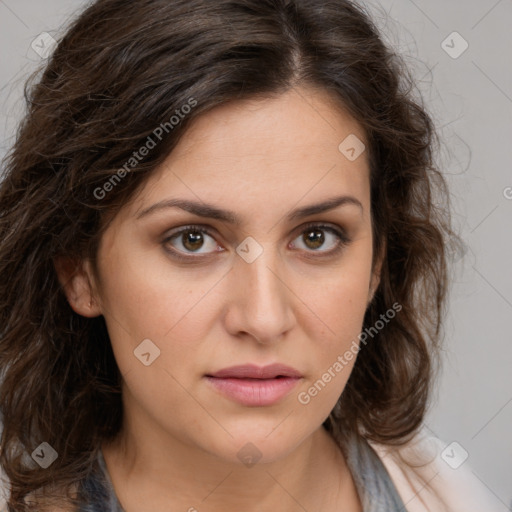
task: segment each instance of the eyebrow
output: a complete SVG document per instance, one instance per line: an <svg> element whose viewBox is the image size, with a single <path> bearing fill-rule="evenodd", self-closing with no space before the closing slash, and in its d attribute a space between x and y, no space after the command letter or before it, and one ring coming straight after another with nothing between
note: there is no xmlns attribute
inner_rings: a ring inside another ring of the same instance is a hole
<svg viewBox="0 0 512 512"><path fill-rule="evenodd" d="M241 222L233 211L222 209L207 203L181 199L167 199L156 203L148 207L138 214L136 218L140 219L158 211L169 208L179 208L195 215L202 217L215 219L239 226ZM333 197L321 202L296 209L291 212L287 215L287 220L290 221L301 219L316 214L326 212L341 206L354 205L360 208L362 213L364 210L362 204L359 200L352 196L343 195Z"/></svg>

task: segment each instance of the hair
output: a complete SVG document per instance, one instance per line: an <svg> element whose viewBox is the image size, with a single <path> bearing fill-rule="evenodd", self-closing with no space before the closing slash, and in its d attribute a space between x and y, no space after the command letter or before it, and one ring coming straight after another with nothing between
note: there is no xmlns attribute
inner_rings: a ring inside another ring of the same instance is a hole
<svg viewBox="0 0 512 512"><path fill-rule="evenodd" d="M114 216L144 184L153 169L164 161L194 119L221 104L241 99L274 98L294 87L307 86L330 92L365 131L370 168L373 258L384 254L380 283L365 313L363 328L371 328L394 303L402 309L361 351L340 399L324 426L337 439L352 431L378 443L403 445L419 429L427 409L440 346L447 290L447 243L455 237L450 226L447 185L434 160L436 133L402 57L384 44L366 9L347 0L97 0L74 18L49 59L25 84L26 113L18 129L15 143L3 161L3 179L0 185L0 361L1 368L0 411L3 416L0 462L10 483L9 506L17 511L36 510L26 499L42 489L68 489L61 497L71 501L70 488L92 471L96 451L103 441L115 439L122 425L121 379L103 317L85 318L72 311L54 268L55 257L89 258L95 268L98 242ZM58 458L44 470L28 456L44 440L58 452ZM165 127L154 148L133 163L134 150L145 145L158 126ZM171 126L167 121L178 114L181 119Z"/></svg>

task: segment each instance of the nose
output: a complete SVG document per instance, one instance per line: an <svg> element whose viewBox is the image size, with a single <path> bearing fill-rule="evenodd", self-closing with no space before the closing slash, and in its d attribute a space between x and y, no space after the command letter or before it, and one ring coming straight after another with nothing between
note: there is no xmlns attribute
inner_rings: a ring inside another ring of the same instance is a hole
<svg viewBox="0 0 512 512"><path fill-rule="evenodd" d="M224 318L226 328L230 334L238 337L246 335L252 337L262 344L270 344L281 340L283 335L291 329L295 322L293 307L293 300L297 300L285 279L282 265L279 265L277 257L273 257L269 248L254 261L250 264L240 257L235 258L234 267L229 274L229 300Z"/></svg>

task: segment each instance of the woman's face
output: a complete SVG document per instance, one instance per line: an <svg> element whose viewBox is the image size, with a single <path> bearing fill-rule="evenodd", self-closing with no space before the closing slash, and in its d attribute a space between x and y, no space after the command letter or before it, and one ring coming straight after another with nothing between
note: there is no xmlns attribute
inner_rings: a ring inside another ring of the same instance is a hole
<svg viewBox="0 0 512 512"><path fill-rule="evenodd" d="M103 235L98 254L98 276L90 276L98 313L104 314L116 360L122 375L126 422L156 443L178 443L203 450L227 461L251 460L272 461L285 456L320 427L341 395L355 361L343 355L357 352L358 337L370 296L372 251L368 154L356 143L365 139L360 126L333 103L326 93L301 88L291 90L275 99L235 102L217 108L197 119L166 161L147 180L134 200L123 208ZM259 374L247 369L229 370L232 366L284 365ZM321 207L332 201L331 208Z"/></svg>

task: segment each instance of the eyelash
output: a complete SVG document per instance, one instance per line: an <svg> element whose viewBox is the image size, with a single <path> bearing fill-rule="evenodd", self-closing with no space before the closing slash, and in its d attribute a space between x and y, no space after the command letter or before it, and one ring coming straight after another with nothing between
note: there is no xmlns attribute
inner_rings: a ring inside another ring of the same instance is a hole
<svg viewBox="0 0 512 512"><path fill-rule="evenodd" d="M312 253L314 258L331 257L336 255L346 246L352 241L343 230L330 225L321 224L312 222L303 226L299 236L313 229L327 231L338 238L338 242L335 248L327 251L317 251L311 250L306 252ZM182 234L191 231L206 234L215 239L214 233L206 226L196 224L194 225L187 225L179 228L161 242L165 245ZM186 256L180 251L166 247L165 249L172 257L182 261L192 262L194 260L203 260L216 252L197 255L190 255Z"/></svg>

